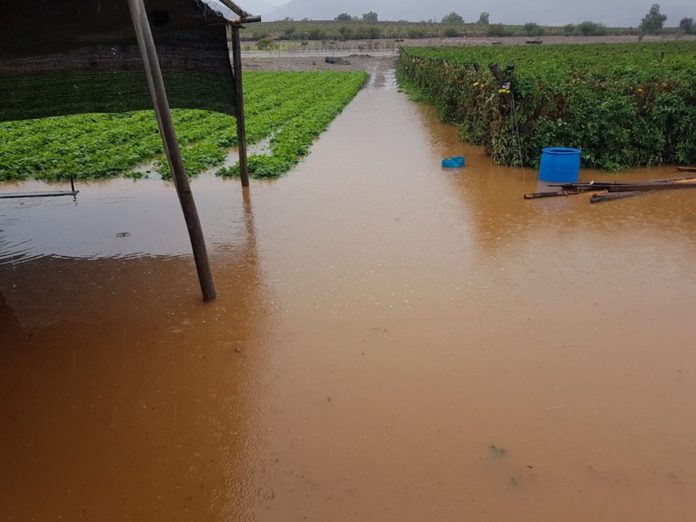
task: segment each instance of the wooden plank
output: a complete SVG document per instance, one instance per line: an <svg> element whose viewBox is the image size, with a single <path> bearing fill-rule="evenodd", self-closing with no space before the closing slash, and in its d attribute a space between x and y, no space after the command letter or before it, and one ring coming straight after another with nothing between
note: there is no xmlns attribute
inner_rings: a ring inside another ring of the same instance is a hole
<svg viewBox="0 0 696 522"><path fill-rule="evenodd" d="M689 189L696 189L696 183L675 182L673 183L632 184L622 185L617 185L606 188L610 192L632 192L636 191L640 192L655 191Z"/></svg>
<svg viewBox="0 0 696 522"><path fill-rule="evenodd" d="M199 280L204 300L209 301L217 298L201 224L188 178L186 174L172 117L157 53L143 0L128 0L128 5L141 54L147 80L155 111L162 140L190 238Z"/></svg>
<svg viewBox="0 0 696 522"><path fill-rule="evenodd" d="M538 199L558 197L564 197L578 195L584 193L580 191L568 191L562 190L560 191L551 191L545 192L529 193L524 195L524 199L530 200L533 199Z"/></svg>
<svg viewBox="0 0 696 522"><path fill-rule="evenodd" d="M634 197L643 194L647 194L650 192L637 192L620 192L600 194L593 194L590 200L590 203L595 204L603 202Z"/></svg>
<svg viewBox="0 0 696 522"><path fill-rule="evenodd" d="M8 199L31 198L54 197L59 197L70 196L75 197L80 191L46 191L44 192L27 192L5 193L0 193L0 199Z"/></svg>
<svg viewBox="0 0 696 522"><path fill-rule="evenodd" d="M549 185L559 189L554 191L525 194L524 199L535 199L570 196L590 193L594 193L591 198L591 203L597 203L630 197L643 193L648 193L653 191L674 190L696 188L696 177L686 177L667 180L660 180L645 182L604 182L582 183L556 184Z"/></svg>
<svg viewBox="0 0 696 522"><path fill-rule="evenodd" d="M599 182L579 183L549 184L550 187L558 188L569 191L574 190L581 191L604 190L614 187L639 186L637 185L648 187L657 185L662 186L667 184L682 183L692 183L696 182L696 177L684 177L660 180L656 180L643 182L637 181L613 182Z"/></svg>

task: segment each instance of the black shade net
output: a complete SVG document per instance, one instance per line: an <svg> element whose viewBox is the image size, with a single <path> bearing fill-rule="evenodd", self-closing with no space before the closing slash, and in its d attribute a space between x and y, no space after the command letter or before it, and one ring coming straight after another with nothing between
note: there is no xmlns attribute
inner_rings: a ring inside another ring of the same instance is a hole
<svg viewBox="0 0 696 522"><path fill-rule="evenodd" d="M140 53L126 0L15 0L11 2L4 1L0 13L0 121L6 121L72 114L103 112L111 113L150 109L152 105ZM144 0L162 68L170 104L174 108L202 109L235 114L234 102L235 94L225 20L212 0Z"/></svg>

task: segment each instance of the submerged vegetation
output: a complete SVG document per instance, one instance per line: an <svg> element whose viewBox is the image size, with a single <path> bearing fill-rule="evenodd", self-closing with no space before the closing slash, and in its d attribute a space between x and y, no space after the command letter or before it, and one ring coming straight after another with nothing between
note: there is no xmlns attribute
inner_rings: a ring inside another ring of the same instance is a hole
<svg viewBox="0 0 696 522"><path fill-rule="evenodd" d="M19 180L33 177L46 180L107 178L122 175L140 177L137 168L146 162L154 162L154 169L166 178L169 174L153 110L120 113L96 113L4 122L0 122L0 180ZM258 177L276 177L288 171L308 152L311 145L358 92L365 80L365 73L314 72L310 73L282 72L250 72L245 75L245 86L248 142L252 144L269 139L271 155L258 154L250 156L250 175ZM223 164L231 149L237 145L236 124L233 116L219 112L189 109L174 109L173 115L187 172L194 175ZM220 169L220 175L235 175L233 169Z"/></svg>
<svg viewBox="0 0 696 522"><path fill-rule="evenodd" d="M666 163L688 164L696 162L696 41L658 44L594 45L577 45L538 47L474 47L455 49L403 49L399 60L399 78L403 87L411 93L436 105L444 120L459 125L463 139L485 147L498 164L536 166L543 146L565 146L582 148L583 166L614 170L635 166L650 166ZM488 67L498 63L501 71L497 78Z"/></svg>
<svg viewBox="0 0 696 522"><path fill-rule="evenodd" d="M269 137L271 155L258 154L249 156L249 172L252 177L276 177L288 171L308 152L311 145L353 98L365 82L367 75L363 72L336 73L332 72L290 73L254 73L258 88L249 88L247 111L247 133L250 144ZM238 175L238 166L220 170L218 174L225 176Z"/></svg>

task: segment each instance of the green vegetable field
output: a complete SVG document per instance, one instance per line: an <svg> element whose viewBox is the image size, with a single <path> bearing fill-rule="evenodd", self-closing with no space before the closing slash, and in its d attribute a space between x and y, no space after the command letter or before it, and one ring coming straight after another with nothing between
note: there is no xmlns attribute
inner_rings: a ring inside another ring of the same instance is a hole
<svg viewBox="0 0 696 522"><path fill-rule="evenodd" d="M459 125L463 140L485 146L496 163L507 165L536 166L544 146L578 147L582 149L583 166L614 170L637 166L651 166L666 163L683 164L696 163L696 42L673 42L656 44L610 44L582 45L403 49L400 56L398 73L402 87L412 95L436 105L444 120ZM490 64L498 64L504 78L496 79L489 69ZM508 69L508 64L514 64L514 71Z"/></svg>
<svg viewBox="0 0 696 522"><path fill-rule="evenodd" d="M33 177L46 180L107 178L121 175L140 176L134 170L145 162L156 161L156 170L165 177L169 175L153 110L125 113L95 113L6 122L0 122L0 180L19 180ZM253 144L268 139L271 154L250 156L250 175L257 177L276 177L288 171L308 152L311 145L359 91L366 78L366 73L299 72L250 72L245 74L245 87L248 141ZM175 109L173 114L188 175L194 175L223 164L230 150L237 145L235 118L224 113L185 109ZM233 169L219 169L218 175L236 175Z"/></svg>

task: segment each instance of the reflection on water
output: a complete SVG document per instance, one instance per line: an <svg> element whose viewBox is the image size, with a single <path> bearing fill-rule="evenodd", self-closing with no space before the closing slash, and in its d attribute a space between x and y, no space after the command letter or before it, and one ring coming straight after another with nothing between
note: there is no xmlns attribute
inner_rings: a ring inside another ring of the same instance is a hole
<svg viewBox="0 0 696 522"><path fill-rule="evenodd" d="M76 201L71 198L54 198L3 200L0 206L0 263L19 263L47 256L56 257L92 259L136 258L151 256L174 257L190 255L190 243L177 198L172 196L173 184L155 179L133 180L120 179L109 181L79 183L77 188L81 191ZM238 192L238 182L217 180L211 173L194 180L192 184L202 210L202 217L208 217L207 236L212 250L239 238L230 238L229 233L238 233L242 214L229 216L229 202L224 196L231 196ZM3 189L7 191L35 191L46 190L46 183L28 182L18 186ZM217 215L226 215L228 221L213 219Z"/></svg>
<svg viewBox="0 0 696 522"><path fill-rule="evenodd" d="M537 190L534 172L492 166L479 149L459 143L455 129L440 124L429 109L414 105L393 89L389 74L381 74L347 109L292 175L274 183L254 183L250 195L235 183L204 177L193 184L221 298L210 306L200 302L187 240L174 190L159 182L84 185L76 206L63 201L46 206L0 208L1 243L38 259L0 264L0 358L2 443L0 461L6 479L0 491L2 511L17 519L165 520L432 520L607 521L690 520L696 517L693 403L696 399L696 329L690 316L696 294L696 194L684 190L591 206L586 197L524 202L522 194ZM439 170L442 156L464 153L468 168L453 172ZM673 176L672 168L621 174L626 180ZM585 180L608 176L586 171Z"/></svg>
<svg viewBox="0 0 696 522"><path fill-rule="evenodd" d="M253 209L249 195L222 191L228 200L219 199L215 208L224 208L228 235L226 248L217 248L214 260L219 289L226 297L211 305L202 304L195 286L195 268L188 258L147 255L139 258L89 259L44 258L0 265L0 327L3 443L0 458L6 477L0 496L1 511L12 520L77 520L176 519L215 520L240 519L245 510L244 490L255 465L244 458L254 437L255 411L264 384L256 376L256 364L263 356L263 326L267 313L254 236ZM67 231L63 254L80 258L103 222L81 225L81 238ZM158 206L139 184L122 200L121 213L108 211L114 229L131 220L132 201L139 198ZM53 244L38 233L31 238L34 249L51 248ZM130 229L152 240L167 242L146 226ZM44 211L60 219L74 211L67 205ZM90 203L77 207L84 220L93 215ZM176 198L173 188L163 187L161 196ZM176 236L168 247L177 254ZM98 190L108 194L108 185L98 184ZM122 191L121 181L116 183L113 190ZM172 238L174 231L161 230Z"/></svg>

